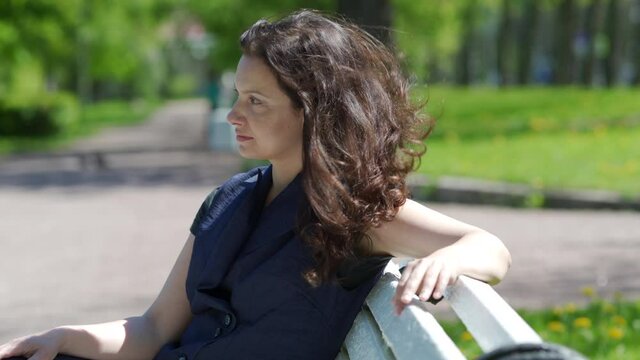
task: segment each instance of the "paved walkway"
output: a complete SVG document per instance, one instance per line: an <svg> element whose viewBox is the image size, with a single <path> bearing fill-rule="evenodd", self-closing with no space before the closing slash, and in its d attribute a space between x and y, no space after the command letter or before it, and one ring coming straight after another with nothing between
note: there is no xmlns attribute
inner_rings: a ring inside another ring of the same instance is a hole
<svg viewBox="0 0 640 360"><path fill-rule="evenodd" d="M211 189L239 169L239 159L233 155L209 152L205 150L153 152L158 143L179 147L201 145L205 122L206 104L202 102L177 102L167 106L149 121L134 128L109 130L77 145L85 150L100 146L103 151L128 147L133 139L137 148L147 150L134 154L107 155L107 169L80 172L77 159L61 157L0 162L0 247L3 258L0 264L0 343L16 336L63 324L101 322L138 314L147 308L159 290L188 234L188 227L201 202ZM579 289L590 284L608 295L618 290L629 297L640 297L637 255L640 251L640 214L631 212L538 210L519 210L494 207L429 204L434 209L489 230L504 240L512 252L514 263L508 277L496 288L515 307L538 307L583 300Z"/></svg>

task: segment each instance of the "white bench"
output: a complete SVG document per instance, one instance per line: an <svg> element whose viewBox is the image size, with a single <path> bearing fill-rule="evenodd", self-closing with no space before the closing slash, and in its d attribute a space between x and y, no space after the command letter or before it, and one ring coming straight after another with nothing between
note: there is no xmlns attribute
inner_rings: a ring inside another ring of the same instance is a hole
<svg viewBox="0 0 640 360"><path fill-rule="evenodd" d="M466 359L465 357L426 308L426 304L420 301L415 294L411 304L405 308L400 317L394 314L391 302L400 276L399 265L390 260L381 279L368 296L362 310L358 315L336 360L417 359L443 360L458 359ZM484 353L519 344L543 345L542 339L493 289L490 285L462 275L455 284L448 287L443 296L473 336Z"/></svg>

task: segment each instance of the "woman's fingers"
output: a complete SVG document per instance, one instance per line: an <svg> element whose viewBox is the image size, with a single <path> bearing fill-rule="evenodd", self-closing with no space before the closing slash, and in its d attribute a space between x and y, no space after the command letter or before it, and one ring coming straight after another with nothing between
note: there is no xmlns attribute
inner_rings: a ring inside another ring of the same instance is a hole
<svg viewBox="0 0 640 360"><path fill-rule="evenodd" d="M35 353L30 357L26 360L53 360L55 357L55 355L52 355L46 352L41 350L42 351L38 351Z"/></svg>
<svg viewBox="0 0 640 360"><path fill-rule="evenodd" d="M425 301L430 298L435 286L437 285L439 276L442 269L442 264L438 261L433 261L430 265L426 270L421 280L420 289L416 289L420 292L418 294L421 301Z"/></svg>
<svg viewBox="0 0 640 360"><path fill-rule="evenodd" d="M443 297L446 287L450 284L451 278L449 268L443 267L439 274L437 282L432 294L433 298L437 300Z"/></svg>
<svg viewBox="0 0 640 360"><path fill-rule="evenodd" d="M405 268L396 290L396 301L402 304L408 304L415 293L422 279L425 270L430 263L424 259L418 259L420 260L415 260L409 263Z"/></svg>
<svg viewBox="0 0 640 360"><path fill-rule="evenodd" d="M402 306L401 298L409 277L411 276L415 262L412 261L405 266L402 270L401 277L397 285L395 294L392 300L395 306L398 311Z"/></svg>
<svg viewBox="0 0 640 360"><path fill-rule="evenodd" d="M23 356L28 358L28 360L53 360L57 354L57 352L53 346L45 341L42 336L34 335L15 339L3 345L0 345L0 359L18 356Z"/></svg>
<svg viewBox="0 0 640 360"><path fill-rule="evenodd" d="M426 301L432 297L437 300L442 297L447 286L453 282L453 272L443 262L436 259L423 258L412 262L407 265L403 271L402 276L398 284L393 301L398 316L402 311L410 302L414 294L417 294L421 301Z"/></svg>
<svg viewBox="0 0 640 360"><path fill-rule="evenodd" d="M393 301L396 309L396 313L399 315L407 304L409 304L413 295L417 293L419 289L423 288L426 279L434 286L437 280L440 265L436 265L434 269L434 262L428 258L422 258L411 262L404 268L401 279L399 281Z"/></svg>
<svg viewBox="0 0 640 360"><path fill-rule="evenodd" d="M19 340L21 339L17 339L0 346L0 359L16 356L22 355L26 353L26 349L24 347L24 342Z"/></svg>
<svg viewBox="0 0 640 360"><path fill-rule="evenodd" d="M402 311L406 305L402 300L405 290L410 279L414 273L414 269L419 262L415 260L408 263L402 270L401 277L396 288L396 291L392 301L394 305L396 314L399 315Z"/></svg>

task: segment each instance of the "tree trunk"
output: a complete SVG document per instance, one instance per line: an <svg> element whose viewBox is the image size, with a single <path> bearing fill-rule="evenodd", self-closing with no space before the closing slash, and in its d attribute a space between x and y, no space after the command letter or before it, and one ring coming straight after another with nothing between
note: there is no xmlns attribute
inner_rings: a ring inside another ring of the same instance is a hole
<svg viewBox="0 0 640 360"><path fill-rule="evenodd" d="M393 48L394 42L390 31L392 24L392 6L389 0L338 0L338 12L350 19L379 40L391 48Z"/></svg>
<svg viewBox="0 0 640 360"><path fill-rule="evenodd" d="M573 42L575 27L574 5L573 0L563 0L559 6L556 21L556 26L554 32L556 33L555 40L554 79L555 84L567 84L571 83L573 77L572 70L572 66L574 62L573 49Z"/></svg>
<svg viewBox="0 0 640 360"><path fill-rule="evenodd" d="M600 30L602 22L602 18L601 0L592 0L587 9L585 24L585 35L587 39L587 50L585 56L584 64L581 75L581 83L586 86L590 86L592 83L596 64L595 47L595 39Z"/></svg>
<svg viewBox="0 0 640 360"><path fill-rule="evenodd" d="M518 61L517 80L519 85L524 85L529 83L529 76L531 72L531 63L533 52L534 35L536 32L539 13L539 9L537 0L527 0L525 5L518 44Z"/></svg>
<svg viewBox="0 0 640 360"><path fill-rule="evenodd" d="M617 71L619 64L619 44L618 23L619 19L618 8L618 0L609 0L607 12L606 29L605 29L609 43L609 51L604 60L605 82L608 87L612 86L615 84L617 76Z"/></svg>
<svg viewBox="0 0 640 360"><path fill-rule="evenodd" d="M456 82L460 85L469 85L471 82L471 66L470 62L473 39L474 14L475 6L475 0L471 0L466 3L462 13L462 36L460 49L457 58Z"/></svg>
<svg viewBox="0 0 640 360"><path fill-rule="evenodd" d="M634 75L632 79L632 84L636 86L640 85L640 0L635 0L637 1L632 5L635 6L634 11L635 16L633 26L632 35L629 41L632 41L631 50L631 60L634 67Z"/></svg>
<svg viewBox="0 0 640 360"><path fill-rule="evenodd" d="M509 68L510 42L510 35L512 31L511 16L511 11L510 0L503 0L501 8L501 16L498 34L497 45L497 70L499 77L499 83L501 87L511 83Z"/></svg>

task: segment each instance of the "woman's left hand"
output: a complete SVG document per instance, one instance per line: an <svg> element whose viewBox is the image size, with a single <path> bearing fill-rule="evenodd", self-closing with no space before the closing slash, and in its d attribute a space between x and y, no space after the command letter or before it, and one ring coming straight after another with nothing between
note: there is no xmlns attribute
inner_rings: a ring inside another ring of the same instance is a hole
<svg viewBox="0 0 640 360"><path fill-rule="evenodd" d="M396 293L392 301L395 307L396 314L400 315L402 311L411 301L414 294L417 294L421 301L426 301L431 298L436 300L441 299L447 286L455 282L459 274L456 256L450 247L445 247L424 258L415 259L409 262L404 269L396 290Z"/></svg>

